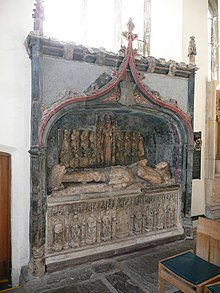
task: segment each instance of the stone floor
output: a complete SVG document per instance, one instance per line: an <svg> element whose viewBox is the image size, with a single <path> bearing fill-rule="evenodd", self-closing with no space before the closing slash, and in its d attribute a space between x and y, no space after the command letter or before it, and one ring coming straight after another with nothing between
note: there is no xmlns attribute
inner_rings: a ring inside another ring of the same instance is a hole
<svg viewBox="0 0 220 293"><path fill-rule="evenodd" d="M23 269L21 279L23 286L19 293L25 292L30 293L67 293L71 292L76 293L124 293L122 292L131 293L152 293L157 292L157 280L158 276L157 272L159 260L188 249L194 248L195 244L195 240L184 240L140 250L135 252L97 261L87 264L81 265L71 269L46 274L40 279L28 276L25 268ZM166 293L178 292L173 286L167 286Z"/></svg>

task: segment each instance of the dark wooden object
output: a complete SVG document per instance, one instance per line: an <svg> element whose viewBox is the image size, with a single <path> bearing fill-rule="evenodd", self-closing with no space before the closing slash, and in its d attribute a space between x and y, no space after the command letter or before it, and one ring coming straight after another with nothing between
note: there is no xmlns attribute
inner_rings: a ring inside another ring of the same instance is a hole
<svg viewBox="0 0 220 293"><path fill-rule="evenodd" d="M165 292L164 286L165 280L171 284L176 287L183 292L187 293L198 292L203 292L205 285L216 282L220 280L220 257L219 253L220 245L220 223L215 221L204 218L199 218L198 223L197 233L196 254L199 257L207 261L207 266L210 263L219 266L219 270L215 267L215 272L211 277L201 280L203 281L194 282L187 280L184 276L179 274L178 269L174 271L167 267L167 261L172 259L178 262L184 253L177 255L171 257L165 260L159 261L159 287L158 292L161 293ZM187 268L194 267L193 273L195 276L197 269L199 273L203 268L197 268L194 260L193 264L187 259L178 263L183 267Z"/></svg>
<svg viewBox="0 0 220 293"><path fill-rule="evenodd" d="M9 154L4 153L0 152L0 279L6 279L10 278L11 260L11 256L10 235L10 179L11 175L10 164L11 159Z"/></svg>

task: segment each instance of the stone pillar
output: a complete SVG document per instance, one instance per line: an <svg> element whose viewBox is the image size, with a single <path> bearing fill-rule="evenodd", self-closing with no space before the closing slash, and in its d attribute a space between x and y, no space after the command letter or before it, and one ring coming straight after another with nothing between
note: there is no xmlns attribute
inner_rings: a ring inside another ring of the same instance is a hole
<svg viewBox="0 0 220 293"><path fill-rule="evenodd" d="M44 148L36 146L37 147L31 147L30 153L31 157L31 193L30 216L30 235L31 255L28 270L29 274L39 277L45 272L44 250L45 240L45 212L46 208L45 186L45 155Z"/></svg>
<svg viewBox="0 0 220 293"><path fill-rule="evenodd" d="M193 155L194 149L193 145L187 145L186 149L187 153L186 163L187 161L186 168L186 192L185 209L185 217L191 217L191 204L192 186L192 178L193 160Z"/></svg>
<svg viewBox="0 0 220 293"><path fill-rule="evenodd" d="M31 156L31 182L30 205L30 259L28 273L38 277L42 275L45 270L44 257L45 229L45 179L45 154L44 147L40 147L38 144L38 139L39 127L42 115L42 109L41 105L42 95L42 83L40 47L41 38L36 37L30 37L27 41L31 59L32 81L32 98L31 121L31 148L29 152Z"/></svg>
<svg viewBox="0 0 220 293"><path fill-rule="evenodd" d="M216 91L217 81L212 81L207 83L207 89L206 120L206 139L205 146L206 144L205 159L205 182L206 206L205 213L207 217L214 219L220 219L220 173L218 173L219 167L218 169L219 160L217 160L217 144L220 137L217 132L218 128L218 124L216 120Z"/></svg>
<svg viewBox="0 0 220 293"><path fill-rule="evenodd" d="M183 178L185 178L185 184L183 192L183 206L184 204L183 211L183 224L184 232L186 236L187 239L193 239L193 226L191 216L191 210L192 190L192 178L193 158L193 153L194 149L192 145L186 145L185 148L186 155L185 168Z"/></svg>

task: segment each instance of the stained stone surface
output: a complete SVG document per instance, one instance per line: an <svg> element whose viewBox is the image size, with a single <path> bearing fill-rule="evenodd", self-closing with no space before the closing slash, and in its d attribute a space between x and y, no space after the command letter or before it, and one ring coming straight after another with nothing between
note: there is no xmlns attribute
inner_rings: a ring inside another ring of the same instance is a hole
<svg viewBox="0 0 220 293"><path fill-rule="evenodd" d="M143 293L158 293L158 261L175 254L191 249L195 249L195 240L182 240L158 246L153 246L133 252L134 253L124 254L109 258L100 260L94 262L83 264L64 270L44 274L44 276L40 278L36 278L32 276L28 276L26 267L22 268L21 280L23 292L30 293L67 293L71 292L76 293ZM179 292L177 289L166 283L166 293L175 293Z"/></svg>
<svg viewBox="0 0 220 293"><path fill-rule="evenodd" d="M102 67L92 64L86 64L82 62L77 62L73 63L65 60L44 57L42 61L43 71L43 81L44 79L43 88L43 101L46 105L50 105L58 100L62 98L62 94L65 89L71 89L76 92L80 92L82 93L84 89L89 87L91 83L95 81L99 76L105 72L106 74L110 74L112 70L110 67L102 66Z"/></svg>
<svg viewBox="0 0 220 293"><path fill-rule="evenodd" d="M110 271L112 271L116 269L117 269L117 265L115 263L111 262L107 262L105 263L95 263L92 268L94 268L92 269L96 272L94 273L106 273Z"/></svg>
<svg viewBox="0 0 220 293"><path fill-rule="evenodd" d="M67 293L71 292L78 293L87 293L98 292L107 293L112 292L99 280L95 280L97 281L85 283L76 285L72 285L68 287L53 289L55 290L49 290L42 292L45 293Z"/></svg>
<svg viewBox="0 0 220 293"><path fill-rule="evenodd" d="M183 78L178 79L168 76L158 75L154 75L147 73L146 75L145 73L145 78L142 82L149 86L152 90L158 91L163 98L163 100L167 100L170 98L174 98L177 102L179 107L186 113L187 113L188 105L188 80ZM172 87L171 85L172 82Z"/></svg>
<svg viewBox="0 0 220 293"><path fill-rule="evenodd" d="M141 288L137 287L139 286L133 282L132 281L125 273L121 272L117 272L109 276L107 276L107 279L110 283L117 291L118 292L136 293L140 293L144 292Z"/></svg>

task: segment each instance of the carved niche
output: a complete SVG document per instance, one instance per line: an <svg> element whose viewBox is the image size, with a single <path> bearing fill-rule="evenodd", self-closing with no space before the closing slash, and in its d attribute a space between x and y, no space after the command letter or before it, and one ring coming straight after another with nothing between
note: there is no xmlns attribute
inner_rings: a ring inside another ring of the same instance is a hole
<svg viewBox="0 0 220 293"><path fill-rule="evenodd" d="M96 167L105 167L119 165L128 165L138 161L145 157L144 140L142 133L136 131L120 130L117 125L117 120L108 113L101 113L96 116L96 125L91 129L86 129L82 128L78 129L60 129L59 133L60 165L65 166L65 168L69 168L78 169Z"/></svg>

